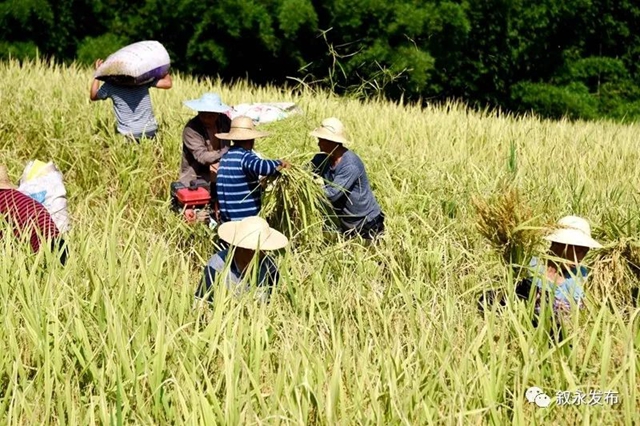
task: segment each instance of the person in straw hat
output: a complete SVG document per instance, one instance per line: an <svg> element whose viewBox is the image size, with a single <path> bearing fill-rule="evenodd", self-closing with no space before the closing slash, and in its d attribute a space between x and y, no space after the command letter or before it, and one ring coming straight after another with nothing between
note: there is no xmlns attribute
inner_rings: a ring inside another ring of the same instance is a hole
<svg viewBox="0 0 640 426"><path fill-rule="evenodd" d="M553 322L552 333L554 340L558 342L562 340L562 319L574 307L582 308L585 295L583 286L588 276L588 270L582 263L589 250L601 248L603 246L591 237L591 231L589 223L583 218L575 216L565 216L559 220L555 229L544 238L551 243L543 262L540 257L533 257L529 265L529 276L517 283L515 291L517 299L527 301L531 300L534 304L534 317L532 321L533 325L537 328L543 298L552 309L553 315ZM491 304L506 305L506 300L493 291L484 292L479 301L478 308L482 312Z"/></svg>
<svg viewBox="0 0 640 426"><path fill-rule="evenodd" d="M225 113L231 108L222 102L220 96L215 93L205 93L198 99L185 101L184 105L196 111L197 115L188 121L184 128L182 135L183 149L179 181L185 186L189 186L190 182L197 179L202 179L212 184L212 194L215 190L215 181L220 160L228 148L228 144L218 138L215 134L229 131L231 120Z"/></svg>
<svg viewBox="0 0 640 426"><path fill-rule="evenodd" d="M15 237L19 239L27 237L33 252L38 252L44 244L50 246L52 250L60 249L60 261L64 265L68 254L65 242L60 236L59 231L45 207L33 199L17 190L16 186L12 184L5 166L0 165L0 218L4 219L13 231ZM0 230L0 238L3 235Z"/></svg>
<svg viewBox="0 0 640 426"><path fill-rule="evenodd" d="M332 117L322 121L321 126L312 131L310 135L317 138L321 152L313 158L312 163L317 174L323 178L326 183L323 187L326 195L330 201L336 214L340 220L343 232L348 235L359 235L366 239L373 239L384 232L384 215L372 191L364 165L358 155L348 148L351 143L347 136L343 123L337 118Z"/></svg>
<svg viewBox="0 0 640 426"><path fill-rule="evenodd" d="M532 258L529 267L532 272L530 279L522 282L517 289L517 294L522 298L528 298L532 286L536 289L536 306L538 311L542 293L550 292L553 297L549 297L555 312L568 312L574 305L582 308L585 295L583 285L587 278L589 272L582 262L589 250L601 248L603 246L591 237L591 231L589 223L583 218L576 216L565 216L558 221L557 226L545 239L551 243L548 254L549 258L545 265L538 257Z"/></svg>
<svg viewBox="0 0 640 426"><path fill-rule="evenodd" d="M250 282L254 281L260 290L259 297L261 301L266 302L279 279L279 272L272 258L264 254L264 251L277 250L285 247L288 243L288 239L281 233L271 228L265 220L257 216L253 216L237 221L228 222L221 225L218 230L219 237L231 246L219 252L210 258L204 270L204 276L200 283L196 292L196 298L213 301L213 290L216 277L220 276L220 282L225 284L228 289L238 295L251 290Z"/></svg>
<svg viewBox="0 0 640 426"><path fill-rule="evenodd" d="M261 200L262 188L260 184L260 176L269 176L277 174L281 169L289 167L289 163L284 160L278 160L262 159L253 151L255 139L264 137L269 134L256 130L252 118L240 116L232 120L229 132L215 134L219 139L231 141L232 144L227 153L221 159L217 177L216 186L220 214L219 218L221 223L239 220L252 216L258 215L261 209Z"/></svg>

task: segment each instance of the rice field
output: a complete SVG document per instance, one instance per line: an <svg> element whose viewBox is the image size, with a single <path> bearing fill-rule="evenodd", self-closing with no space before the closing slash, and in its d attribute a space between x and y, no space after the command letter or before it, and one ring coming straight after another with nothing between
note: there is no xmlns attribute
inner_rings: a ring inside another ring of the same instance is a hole
<svg viewBox="0 0 640 426"><path fill-rule="evenodd" d="M588 217L596 236L610 248L637 239L639 234L640 126L597 122L542 121L533 117L514 118L499 112L469 112L460 104L421 108L379 101L361 102L306 90L296 94L239 82L230 86L174 74L174 89L152 91L153 108L161 125L159 140L133 146L116 135L110 102L89 103L90 69L5 61L0 64L0 159L17 181L28 159L53 160L64 174L73 229L68 236L71 257L64 269L41 252L36 256L1 239L0 290L0 424L518 424L640 424L639 309L631 303L614 303L607 295L618 295L637 285L633 274L624 274L620 256L600 259L602 272L589 285L587 310L576 313L561 345L550 344L544 329L531 327L529 308L510 299L503 311L477 312L478 293L486 289L509 289L515 277L501 255L481 232L475 200L499 200L506 182L516 190L533 226L554 222L567 213ZM376 195L386 215L387 234L377 245L366 245L356 240L305 238L276 255L282 277L269 305L260 305L251 298L218 297L212 306L193 302L204 264L214 251L215 232L203 226L190 226L169 211L169 183L178 178L182 128L193 113L181 104L208 91L219 92L226 103L295 101L304 113L264 126L273 136L257 141L257 150L271 158L291 158L299 165L318 150L308 132L327 116L339 116L350 131L354 151L363 159ZM617 401L558 404L556 394L616 391ZM538 386L555 401L543 409L526 401L525 392L530 386Z"/></svg>

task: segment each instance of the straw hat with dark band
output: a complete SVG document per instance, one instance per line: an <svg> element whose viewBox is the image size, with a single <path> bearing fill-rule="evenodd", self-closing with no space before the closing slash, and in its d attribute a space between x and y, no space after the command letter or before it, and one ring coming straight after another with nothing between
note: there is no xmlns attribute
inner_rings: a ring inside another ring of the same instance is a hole
<svg viewBox="0 0 640 426"><path fill-rule="evenodd" d="M6 167L2 165L0 165L0 189L16 189L16 186L12 184L12 183L9 177L8 172Z"/></svg>
<svg viewBox="0 0 640 426"><path fill-rule="evenodd" d="M332 141L344 145L350 144L350 141L348 140L345 128L342 122L338 118L332 117L322 121L321 126L313 130L310 135L317 138Z"/></svg>
<svg viewBox="0 0 640 426"><path fill-rule="evenodd" d="M253 121L250 117L240 116L232 120L229 133L218 133L215 135L218 139L235 141L250 140L264 137L269 135L269 133L257 131L255 128Z"/></svg>
<svg viewBox="0 0 640 426"><path fill-rule="evenodd" d="M283 248L288 244L288 240L286 236L274 229L270 228L269 224L263 219L256 216L252 216L239 221L226 222L219 227L218 233L221 239L233 246L254 250L275 250Z"/></svg>

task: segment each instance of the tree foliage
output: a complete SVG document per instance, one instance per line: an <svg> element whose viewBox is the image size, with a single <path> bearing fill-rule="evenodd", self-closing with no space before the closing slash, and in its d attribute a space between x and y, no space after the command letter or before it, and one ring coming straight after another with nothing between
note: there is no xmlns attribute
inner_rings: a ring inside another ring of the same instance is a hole
<svg viewBox="0 0 640 426"><path fill-rule="evenodd" d="M353 92L363 95L380 94L396 99L434 101L457 98L478 106L495 106L521 112L533 111L548 117L635 119L640 108L640 4L632 0L541 0L533 3L521 0L259 0L218 0L214 1L188 0L5 0L0 2L0 57L28 57L38 54L64 61L78 60L87 64L133 41L148 39L161 40L171 55L175 69L199 75L219 75L226 79L247 77L257 83L285 83L290 76L305 82L319 82L340 93Z"/></svg>

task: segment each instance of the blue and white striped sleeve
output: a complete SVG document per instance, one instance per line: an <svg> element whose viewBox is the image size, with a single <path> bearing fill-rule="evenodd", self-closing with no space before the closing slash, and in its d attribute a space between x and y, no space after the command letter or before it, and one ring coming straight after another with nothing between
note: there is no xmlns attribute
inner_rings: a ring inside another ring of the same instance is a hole
<svg viewBox="0 0 640 426"><path fill-rule="evenodd" d="M278 172L277 167L281 165L281 160L274 160L260 159L254 152L250 152L243 156L242 161L242 167L245 172L247 171L259 176L268 176L276 174Z"/></svg>

